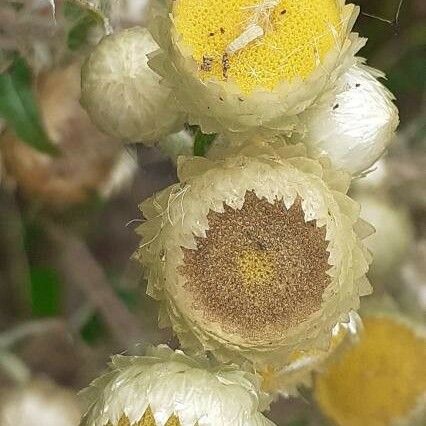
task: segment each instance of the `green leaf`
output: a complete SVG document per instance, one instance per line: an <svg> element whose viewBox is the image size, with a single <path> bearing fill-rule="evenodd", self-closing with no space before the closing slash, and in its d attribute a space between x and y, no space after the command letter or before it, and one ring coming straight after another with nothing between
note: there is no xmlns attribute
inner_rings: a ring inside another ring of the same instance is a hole
<svg viewBox="0 0 426 426"><path fill-rule="evenodd" d="M95 343L101 339L106 334L106 329L104 324L99 314L93 314L87 322L83 327L80 333L82 337L87 343L91 344Z"/></svg>
<svg viewBox="0 0 426 426"><path fill-rule="evenodd" d="M17 56L8 70L0 74L0 115L13 130L18 137L23 141L38 150L46 153L53 154L57 152L56 148L52 145L43 126L35 97L32 91L32 79L31 72L24 59Z"/></svg>
<svg viewBox="0 0 426 426"><path fill-rule="evenodd" d="M31 285L31 302L33 315L37 317L48 317L57 316L60 312L60 300L61 286L59 277L57 271L52 268L39 266L33 266L30 271Z"/></svg>
<svg viewBox="0 0 426 426"><path fill-rule="evenodd" d="M71 30L71 45L73 44L72 37L78 37L78 27L87 33L84 35L87 37L88 32L93 25L101 24L106 34L112 33L112 28L109 20L109 16L111 12L111 0L66 0L64 10L64 16L76 25ZM84 38L82 34L80 38Z"/></svg>
<svg viewBox="0 0 426 426"><path fill-rule="evenodd" d="M95 20L90 16L88 15L83 17L80 21L71 28L68 34L67 41L67 45L70 50L74 51L78 49L82 46L86 44L90 30L97 24Z"/></svg>
<svg viewBox="0 0 426 426"><path fill-rule="evenodd" d="M287 424L287 426L308 426L308 422L304 419L300 419L298 420L294 420Z"/></svg>
<svg viewBox="0 0 426 426"><path fill-rule="evenodd" d="M213 142L217 135L215 134L203 134L199 128L195 135L194 146L194 155L197 156L205 156L206 153L212 142Z"/></svg>
<svg viewBox="0 0 426 426"><path fill-rule="evenodd" d="M67 45L70 50L74 51L82 47L87 44L90 31L95 27L103 23L103 18L91 9L85 8L78 2L73 0L69 0L65 3L64 10L64 16L71 23L71 27L67 35Z"/></svg>

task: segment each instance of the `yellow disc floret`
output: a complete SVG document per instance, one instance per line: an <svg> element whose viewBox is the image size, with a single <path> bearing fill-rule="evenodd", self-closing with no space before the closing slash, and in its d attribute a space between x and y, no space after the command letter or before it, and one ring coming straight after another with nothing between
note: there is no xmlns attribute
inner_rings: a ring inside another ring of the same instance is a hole
<svg viewBox="0 0 426 426"><path fill-rule="evenodd" d="M340 426L383 426L390 425L395 420L404 418L415 408L418 401L426 392L426 371L424 367L424 361L426 357L426 343L424 339L418 336L407 326L390 318L384 317L371 317L364 320L365 330L359 343L333 364L327 372L317 378L315 389L316 398L322 410Z"/></svg>
<svg viewBox="0 0 426 426"><path fill-rule="evenodd" d="M176 0L173 12L174 21L183 45L190 48L194 59L199 65L199 75L204 80L217 79L234 81L244 93L248 94L257 88L272 90L282 82L290 82L297 78L306 78L312 73L336 44L340 36L341 14L338 0Z"/></svg>
<svg viewBox="0 0 426 426"><path fill-rule="evenodd" d="M237 266L243 280L248 285L260 284L271 279L274 274L274 265L268 254L261 250L250 249L252 250L244 250L237 259Z"/></svg>

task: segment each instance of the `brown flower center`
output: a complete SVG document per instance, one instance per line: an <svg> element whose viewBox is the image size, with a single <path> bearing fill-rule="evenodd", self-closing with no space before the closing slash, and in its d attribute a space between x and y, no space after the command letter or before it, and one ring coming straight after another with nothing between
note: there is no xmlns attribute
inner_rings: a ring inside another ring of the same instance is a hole
<svg viewBox="0 0 426 426"><path fill-rule="evenodd" d="M196 237L197 250L182 248L184 255L184 263L178 270L186 279L185 289L192 295L194 308L203 312L205 319L219 323L224 330L231 333L236 333L245 338L261 338L279 336L287 329L298 324L320 308L324 291L331 280L326 272L329 268L325 229L316 227L315 222L306 223L299 198L288 211L280 199L273 204L264 199L260 199L252 192L247 192L242 208L237 210L225 205L223 214L211 211L208 215L209 228L205 238Z"/></svg>

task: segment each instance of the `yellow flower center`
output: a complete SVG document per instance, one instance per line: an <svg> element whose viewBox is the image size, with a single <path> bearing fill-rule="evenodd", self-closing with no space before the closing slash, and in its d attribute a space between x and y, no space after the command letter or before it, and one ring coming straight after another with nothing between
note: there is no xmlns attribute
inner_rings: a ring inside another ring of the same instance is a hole
<svg viewBox="0 0 426 426"><path fill-rule="evenodd" d="M157 426L152 411L149 406L142 418L137 423L131 424L127 416L123 416L119 421L118 426ZM174 415L166 422L165 426L180 426L179 419ZM108 426L112 426L110 423Z"/></svg>
<svg viewBox="0 0 426 426"><path fill-rule="evenodd" d="M193 57L199 65L199 75L202 80L233 80L244 93L249 94L256 88L272 90L282 82L290 82L299 77L305 79L316 69L327 54L338 43L341 36L341 14L338 0L175 0L173 10L174 23L181 38L182 44L191 48Z"/></svg>
<svg viewBox="0 0 426 426"><path fill-rule="evenodd" d="M244 282L248 285L259 283L260 284L271 279L274 273L274 265L267 252L259 250L253 249L244 250L237 258L236 263L242 278Z"/></svg>
<svg viewBox="0 0 426 426"><path fill-rule="evenodd" d="M426 358L426 344L425 340L416 336L408 327L389 318L366 318L364 322L365 329L360 342L340 358L325 374L318 377L316 381L315 396L322 410L340 426L385 426L391 424L394 420L406 417L415 406L418 400L426 391L426 370L423 365Z"/></svg>

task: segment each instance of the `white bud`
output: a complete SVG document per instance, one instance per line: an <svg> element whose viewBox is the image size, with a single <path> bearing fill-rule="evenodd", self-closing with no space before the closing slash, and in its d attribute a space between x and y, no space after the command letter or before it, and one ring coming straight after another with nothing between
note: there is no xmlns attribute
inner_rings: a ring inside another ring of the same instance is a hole
<svg viewBox="0 0 426 426"><path fill-rule="evenodd" d="M330 157L335 166L342 168L356 176L366 170L380 158L394 138L394 134L399 122L398 111L393 102L394 96L378 81L377 77L381 77L382 73L360 64L356 64L338 80L335 91L322 96L315 106L306 111L301 117L306 127L306 132L302 140L314 154L325 154Z"/></svg>
<svg viewBox="0 0 426 426"><path fill-rule="evenodd" d="M170 98L170 89L160 84L160 77L147 66L148 55L158 48L147 29L140 27L135 27L104 38L91 54L82 69L82 97L81 101L95 124L106 133L129 142L142 142L148 145L152 145L159 139L179 129L182 123L181 117L175 108Z"/></svg>

